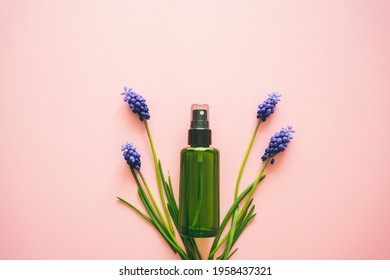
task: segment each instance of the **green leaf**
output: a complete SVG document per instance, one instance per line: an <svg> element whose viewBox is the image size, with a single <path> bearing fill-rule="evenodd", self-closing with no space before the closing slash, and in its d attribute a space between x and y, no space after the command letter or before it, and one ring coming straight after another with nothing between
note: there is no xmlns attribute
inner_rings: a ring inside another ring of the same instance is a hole
<svg viewBox="0 0 390 280"><path fill-rule="evenodd" d="M233 230L233 231L229 233L229 236L227 244L224 252L222 256L223 256L222 259L227 259L229 255L229 253L231 249L234 238L235 229L237 224L238 216L238 208L236 208L235 213L233 216L232 221L231 230Z"/></svg>
<svg viewBox="0 0 390 280"><path fill-rule="evenodd" d="M137 208L133 205L125 200L117 196L117 200L118 199L123 202L129 206L142 216L144 218L148 221L152 223L152 220L147 216L143 213Z"/></svg>
<svg viewBox="0 0 390 280"><path fill-rule="evenodd" d="M176 244L172 244L173 242L170 238L166 231L168 231L165 229L164 231L164 227L162 223L159 219L157 215L154 211L151 205L147 200L146 194L142 192L142 188L138 190L140 198L144 205L152 220L152 222L155 227L160 233L174 252L177 253L178 251L175 245Z"/></svg>
<svg viewBox="0 0 390 280"><path fill-rule="evenodd" d="M256 212L254 215L253 212L256 206L252 206L251 210L250 210L248 215L241 219L240 223L237 223L237 225L233 240L231 246L232 248L242 233L249 223L253 220L256 215ZM227 250L227 248L225 248L224 252L220 257L219 255L218 259L226 259L228 260L235 252L238 248L233 252L232 252L228 258L226 258Z"/></svg>
<svg viewBox="0 0 390 280"><path fill-rule="evenodd" d="M252 198L249 203L247 208L243 210L243 215L238 221L238 217L238 213L234 213L237 214L237 215L233 215L233 219L232 225L230 230L228 243L224 251L223 256L222 254L223 259L228 259L228 256L232 247L233 247L235 242L236 242L239 235L237 237L236 235L238 231L243 231L246 225L246 221L248 210L250 206L253 202ZM251 215L254 209L254 205L250 210L249 216ZM235 223L233 220L237 220ZM231 231L233 230L234 232Z"/></svg>
<svg viewBox="0 0 390 280"><path fill-rule="evenodd" d="M249 192L250 192L254 185L254 181L242 192L234 202L225 216L220 226L220 229L218 234L214 239L214 241L210 250L209 256L208 259L212 260L217 250L215 249L222 246L222 244L218 244L219 240L224 229L227 223L231 216L238 206L240 202L244 199ZM263 175L260 179L259 182L261 182L266 176L267 175ZM227 234L229 234L229 230Z"/></svg>
<svg viewBox="0 0 390 280"><path fill-rule="evenodd" d="M132 168L130 168L133 176L136 182L138 187L138 191L140 198L149 214L149 215L152 220L158 222L164 228L163 223L159 217L154 210L149 199L148 198L137 176Z"/></svg>
<svg viewBox="0 0 390 280"><path fill-rule="evenodd" d="M168 173L168 185L170 189L171 194L172 192L172 197L175 198L174 195L173 189L172 186L171 177L169 173L169 170Z"/></svg>
<svg viewBox="0 0 390 280"><path fill-rule="evenodd" d="M168 183L165 179L164 173L162 167L161 161L158 159L159 170L160 172L165 194L167 198L167 205L168 211L177 230L178 230L179 210L174 195L170 178L168 175ZM185 237L180 235L180 237L186 250L188 256L192 259L201 259L201 255L194 239L190 237Z"/></svg>
<svg viewBox="0 0 390 280"><path fill-rule="evenodd" d="M238 249L237 247L228 257L227 260L229 260L235 253Z"/></svg>
<svg viewBox="0 0 390 280"><path fill-rule="evenodd" d="M243 221L239 227L237 229L235 233L234 238L232 245L233 247L234 245L242 233L249 224L254 218L256 215L256 213L253 214L255 207L256 206L252 206L252 207L248 214L243 220Z"/></svg>
<svg viewBox="0 0 390 280"><path fill-rule="evenodd" d="M175 243L170 234L168 229L164 226L163 222L161 221L156 213L153 208L135 173L133 169L131 169L134 178L138 186L138 192L140 197L154 224L156 228L167 242L173 251L179 253L182 259L189 259L182 250L179 245Z"/></svg>

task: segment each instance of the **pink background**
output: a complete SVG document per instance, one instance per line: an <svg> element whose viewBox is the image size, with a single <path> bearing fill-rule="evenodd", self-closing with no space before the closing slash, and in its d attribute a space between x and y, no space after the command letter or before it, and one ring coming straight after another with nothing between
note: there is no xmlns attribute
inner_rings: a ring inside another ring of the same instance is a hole
<svg viewBox="0 0 390 280"><path fill-rule="evenodd" d="M156 192L151 154L143 126L119 95L125 85L132 87L147 99L152 115L150 125L164 169L171 171L176 193L178 189L179 150L186 145L190 105L196 101L210 104L214 144L221 152L221 213L225 214L233 198L235 179L250 136L255 126L257 106L271 90L284 94L276 112L261 128L243 177L245 186L255 177L260 167L260 158L271 134L290 123L297 131L294 141L266 172L268 176L255 195L257 217L240 239L235 259L390 259L390 174L389 170L390 70L390 1L143 1L49 1L0 1L0 90L1 94L0 113L0 259L178 259L153 228L114 197L119 195L141 206L132 177L121 155L120 146L126 140L133 142L142 155L144 173ZM212 239L204 239L199 243L204 253L208 251Z"/></svg>

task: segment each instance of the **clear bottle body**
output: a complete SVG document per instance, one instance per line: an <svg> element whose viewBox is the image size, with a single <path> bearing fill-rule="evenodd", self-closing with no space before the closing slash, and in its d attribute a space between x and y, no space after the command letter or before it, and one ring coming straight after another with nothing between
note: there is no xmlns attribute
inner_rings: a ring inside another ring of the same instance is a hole
<svg viewBox="0 0 390 280"><path fill-rule="evenodd" d="M219 230L219 162L219 152L217 149L210 147L191 146L182 150L181 155L180 184L179 213L179 231L181 235L191 237L209 237L216 236Z"/></svg>

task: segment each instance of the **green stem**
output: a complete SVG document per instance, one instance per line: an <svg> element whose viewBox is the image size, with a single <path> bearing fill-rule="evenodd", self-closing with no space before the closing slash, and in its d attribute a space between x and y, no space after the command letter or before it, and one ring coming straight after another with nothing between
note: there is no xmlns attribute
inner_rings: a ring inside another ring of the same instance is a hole
<svg viewBox="0 0 390 280"><path fill-rule="evenodd" d="M230 235L230 229L228 232L221 241L215 248L215 249L211 251L210 255L214 255L219 249L223 245ZM238 219L238 222L240 222L240 219Z"/></svg>
<svg viewBox="0 0 390 280"><path fill-rule="evenodd" d="M248 195L248 196L243 207L240 212L238 219L239 220L240 220L248 207L259 182L260 182L261 178L263 175L263 173L269 162L271 158L267 158L263 164L261 171L257 178L256 178L254 186Z"/></svg>
<svg viewBox="0 0 390 280"><path fill-rule="evenodd" d="M258 130L261 123L261 119L259 119L256 126L251 138L245 154L240 168L236 183L234 198L235 201L238 195L241 178L250 152L255 138ZM237 207L232 217L232 223L231 228L230 235L228 239L226 250L222 257L227 257L230 251L234 237L236 224L238 220L237 217L239 209L239 207Z"/></svg>
<svg viewBox="0 0 390 280"><path fill-rule="evenodd" d="M195 240L193 237L191 243L193 244L194 250L197 256L198 256L198 260L202 260L202 256L199 250Z"/></svg>
<svg viewBox="0 0 390 280"><path fill-rule="evenodd" d="M224 237L221 241L216 247L210 254L211 255L213 255L214 257L215 254L219 249L225 242L229 236L230 230Z"/></svg>
<svg viewBox="0 0 390 280"><path fill-rule="evenodd" d="M155 212L149 200L146 195L140 182L133 168L130 168L130 169L138 187L138 192L141 199L153 223L153 224L163 237L168 243L169 245L175 253L178 252L184 260L185 259L189 259L188 256L182 254L183 251L182 251L180 247L177 243L174 236L173 237L171 233L169 230L163 223Z"/></svg>
<svg viewBox="0 0 390 280"><path fill-rule="evenodd" d="M232 225L229 231L226 235L221 245L226 241L226 238L228 238L227 244L224 252L221 257L224 259L228 256L234 241L234 236L236 232L236 224L240 222L244 215L247 211L251 201L253 195L259 183L264 177L263 175L264 171L268 164L270 160L270 158L268 158L263 164L263 165L259 174L253 183L253 187L250 191L247 197L244 205L241 210L239 212L238 205L234 211L232 219ZM238 215L238 218L234 217Z"/></svg>
<svg viewBox="0 0 390 280"><path fill-rule="evenodd" d="M251 149L253 145L254 140L258 130L261 123L261 119L259 119L252 136L250 140L250 142L248 146L241 165L236 183L236 185L234 199L236 199L238 195L239 187L241 179L245 165L249 155Z"/></svg>
<svg viewBox="0 0 390 280"><path fill-rule="evenodd" d="M237 217L239 212L239 208L237 207L232 217L231 231L230 232L225 250L223 254L222 255L222 259L226 259L233 245L233 242L236 230L237 222L238 218Z"/></svg>
<svg viewBox="0 0 390 280"><path fill-rule="evenodd" d="M183 259L189 260L190 259L182 249L174 237L171 232L168 231L169 236L167 235L166 234L164 230L159 223L155 223L155 225L156 227L170 245L174 247L181 257Z"/></svg>
<svg viewBox="0 0 390 280"><path fill-rule="evenodd" d="M195 240L193 239L195 238L180 236L182 241L185 246L187 250L187 255L192 255L194 259L202 260L202 257L199 250ZM178 208L175 199L173 191L171 178L170 173L168 170L168 183L169 195L172 199L172 203L171 206L176 215L176 220L172 217L173 220L176 227L177 229L178 227L178 220L177 222L178 216ZM161 170L161 174L163 175L162 171L162 167ZM161 168L161 163L160 166Z"/></svg>
<svg viewBox="0 0 390 280"><path fill-rule="evenodd" d="M268 159L263 163L262 168L258 176L255 181L254 186L249 193L244 205L241 210L240 212L237 206L237 208L234 213L232 219L232 225L231 227L227 245L224 252L222 256L222 259L226 259L229 255L234 238L234 237L236 230L236 225L237 221L240 221L244 214L247 210L255 190L256 190L257 184L259 183L264 171L270 160L270 158L266 158ZM238 219L237 217L238 214Z"/></svg>
<svg viewBox="0 0 390 280"><path fill-rule="evenodd" d="M235 253L238 249L237 247L228 257L227 260L229 260Z"/></svg>
<svg viewBox="0 0 390 280"><path fill-rule="evenodd" d="M158 206L150 189L141 171L138 171L138 175L139 174L144 185L149 195L156 210L160 218L166 227L168 228L167 224Z"/></svg>
<svg viewBox="0 0 390 280"><path fill-rule="evenodd" d="M239 191L239 187L242 175L250 152L255 138L258 130L261 123L261 119L259 119L256 126L251 138L242 162L237 179L236 184L234 198L235 201L236 199ZM234 212L232 219L232 223L227 245L226 250L222 257L227 257L230 251L231 246L234 238L236 223L240 220L236 218L239 212L239 208L237 207ZM257 185L254 185L254 189L255 187Z"/></svg>
<svg viewBox="0 0 390 280"><path fill-rule="evenodd" d="M220 226L220 228L219 232L216 237L215 237L211 248L210 251L208 259L210 260L213 259L214 255L216 252L223 244L226 240L229 235L230 231L231 230L228 231L226 235L223 239L218 245L218 243L223 231L231 216L235 210L238 206L240 202L244 199L254 186L254 182L253 182L240 194L229 209L222 222ZM265 175L260 178L260 181L264 179ZM218 249L214 249L217 248L218 246Z"/></svg>
<svg viewBox="0 0 390 280"><path fill-rule="evenodd" d="M161 176L158 164L157 156L152 138L148 124L148 122L145 118L144 122L147 133L151 148L153 156L153 158L155 166L157 180L159 193L160 197L163 207L166 218L168 222L170 231L174 234L174 231L166 205L165 200L163 193L161 181Z"/></svg>
<svg viewBox="0 0 390 280"><path fill-rule="evenodd" d="M130 168L130 169L137 184L139 188L139 193L142 201L150 216L153 223L156 228L168 243L174 251L174 252L178 252L182 259L190 260L188 259L190 259L182 249L178 243L174 235L167 227L164 221L160 221L159 218L152 208L152 206L147 198L145 193L142 188L142 186L139 181L133 168ZM145 182L143 178L143 182L145 185Z"/></svg>

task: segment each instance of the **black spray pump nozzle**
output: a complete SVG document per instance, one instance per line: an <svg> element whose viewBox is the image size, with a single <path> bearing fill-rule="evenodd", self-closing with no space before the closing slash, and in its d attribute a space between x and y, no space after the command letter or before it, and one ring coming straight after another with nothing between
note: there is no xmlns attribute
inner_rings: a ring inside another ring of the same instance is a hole
<svg viewBox="0 0 390 280"><path fill-rule="evenodd" d="M207 110L201 109L196 109L192 111L191 129L192 128L209 128L208 115L208 114Z"/></svg>
<svg viewBox="0 0 390 280"><path fill-rule="evenodd" d="M209 128L209 106L206 104L193 104L191 107L191 124L189 132L188 140L188 144L192 146L209 146L211 143L211 131Z"/></svg>

